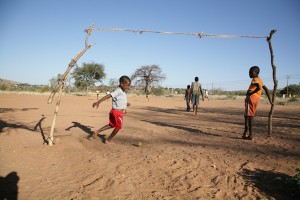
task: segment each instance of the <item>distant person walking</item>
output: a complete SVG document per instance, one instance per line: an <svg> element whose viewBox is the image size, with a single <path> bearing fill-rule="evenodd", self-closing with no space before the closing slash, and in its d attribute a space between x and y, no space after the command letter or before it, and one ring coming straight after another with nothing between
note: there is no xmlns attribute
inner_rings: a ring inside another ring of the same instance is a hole
<svg viewBox="0 0 300 200"><path fill-rule="evenodd" d="M271 105L273 105L273 102L271 101L268 88L266 87L258 75L259 75L260 70L258 66L254 66L250 68L249 73L249 77L253 79L252 80L246 95L245 104L245 112L244 116L245 120L245 127L244 132L242 138L244 139L253 140L253 134L252 130L253 120L257 107L261 97L262 91L263 88L265 92ZM249 136L247 136L247 133L249 129Z"/></svg>
<svg viewBox="0 0 300 200"><path fill-rule="evenodd" d="M209 97L208 90L205 90L205 99L206 97L209 101Z"/></svg>
<svg viewBox="0 0 300 200"><path fill-rule="evenodd" d="M107 88L106 95L109 95L110 93L108 89ZM108 102L108 99L107 100Z"/></svg>
<svg viewBox="0 0 300 200"><path fill-rule="evenodd" d="M185 95L184 99L186 100L186 104L187 108L186 111L189 112L190 110L190 106L191 96L191 92L190 85L187 85L187 89L185 91Z"/></svg>
<svg viewBox="0 0 300 200"><path fill-rule="evenodd" d="M195 115L197 115L198 111L198 106L200 102L199 101L200 95L201 93L202 101L204 101L204 98L201 85L198 81L199 81L199 78L197 77L195 77L195 82L192 82L191 87L192 97L193 113Z"/></svg>
<svg viewBox="0 0 300 200"><path fill-rule="evenodd" d="M96 90L97 99L97 101L100 93L100 91L98 90Z"/></svg>

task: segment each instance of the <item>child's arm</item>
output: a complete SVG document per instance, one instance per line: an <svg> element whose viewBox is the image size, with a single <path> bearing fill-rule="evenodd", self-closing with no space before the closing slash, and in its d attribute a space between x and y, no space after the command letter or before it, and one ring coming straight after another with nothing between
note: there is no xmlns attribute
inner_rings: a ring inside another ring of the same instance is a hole
<svg viewBox="0 0 300 200"><path fill-rule="evenodd" d="M250 95L257 93L260 89L261 91L261 87L259 83L251 83L256 86L256 89L255 90L251 92L252 91L248 90L246 95L248 96L252 96Z"/></svg>
<svg viewBox="0 0 300 200"><path fill-rule="evenodd" d="M268 88L264 85L263 88L266 94L271 105L273 105L273 102L271 100Z"/></svg>
<svg viewBox="0 0 300 200"><path fill-rule="evenodd" d="M202 97L202 101L204 101L204 98L201 85L200 86L200 92Z"/></svg>
<svg viewBox="0 0 300 200"><path fill-rule="evenodd" d="M184 99L186 100L188 96L188 90L186 90L185 93Z"/></svg>
<svg viewBox="0 0 300 200"><path fill-rule="evenodd" d="M92 107L93 105L93 109L94 107L98 108L100 103L110 98L111 96L111 94L109 94L105 96L98 101L94 103L93 103Z"/></svg>
<svg viewBox="0 0 300 200"><path fill-rule="evenodd" d="M124 109L123 112L125 114L127 114L127 109ZM127 104L127 108L128 107L132 104L128 102Z"/></svg>

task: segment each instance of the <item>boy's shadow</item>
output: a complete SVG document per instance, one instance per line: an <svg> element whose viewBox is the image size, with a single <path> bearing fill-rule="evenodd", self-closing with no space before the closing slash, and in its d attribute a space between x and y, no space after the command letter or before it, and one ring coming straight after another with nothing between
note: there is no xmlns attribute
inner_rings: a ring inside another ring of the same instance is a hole
<svg viewBox="0 0 300 200"><path fill-rule="evenodd" d="M82 125L81 123L77 122L73 122L72 121L73 125L65 129L66 131L70 131L70 129L75 128L79 128L88 134L87 138L89 141L92 137L93 139L93 131L90 129L94 127ZM98 135L101 139L104 144L106 139L105 136L107 135Z"/></svg>
<svg viewBox="0 0 300 200"><path fill-rule="evenodd" d="M70 131L70 129L75 128L79 128L88 134L88 137L92 137L93 135L93 131L90 129L93 127L82 125L81 123L77 122L73 122L75 121L71 122L73 123L73 125L65 129L66 131Z"/></svg>
<svg viewBox="0 0 300 200"><path fill-rule="evenodd" d="M98 134L98 138L99 136L103 144L104 143L105 145L106 141L106 135L102 134Z"/></svg>

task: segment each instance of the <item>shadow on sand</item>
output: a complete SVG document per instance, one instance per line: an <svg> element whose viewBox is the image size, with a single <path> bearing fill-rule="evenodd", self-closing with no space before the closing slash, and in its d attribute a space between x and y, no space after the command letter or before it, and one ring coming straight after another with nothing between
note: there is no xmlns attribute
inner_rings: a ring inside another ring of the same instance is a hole
<svg viewBox="0 0 300 200"><path fill-rule="evenodd" d="M23 129L35 132L39 130L41 134L41 136L43 140L43 144L48 144L48 142L45 136L44 131L42 127L42 123L46 117L43 114L42 117L37 123L34 127L34 128L28 126L17 122L13 123L5 122L7 121L0 120L0 133L4 132L5 127L6 128L11 129Z"/></svg>
<svg viewBox="0 0 300 200"><path fill-rule="evenodd" d="M267 196L269 197L273 197L275 199L280 199L284 200L289 199L299 199L300 197L300 191L296 184L293 184L291 180L292 177L288 175L282 173L270 171L260 170L262 169L256 169L252 171L245 168L241 174L245 180L247 185L253 186L263 193Z"/></svg>
<svg viewBox="0 0 300 200"><path fill-rule="evenodd" d="M148 120L140 120L142 121L157 125L158 126L162 126L174 128L190 132L198 134L210 135L211 136L221 137L220 135L209 133L204 132L198 129L196 129L192 128L179 125L168 123L161 122Z"/></svg>
<svg viewBox="0 0 300 200"><path fill-rule="evenodd" d="M5 177L0 177L0 200L4 200L5 199L10 200L14 200L18 199L18 182L20 178L19 177L17 174L17 172L11 172Z"/></svg>
<svg viewBox="0 0 300 200"><path fill-rule="evenodd" d="M82 130L83 131L88 134L87 139L90 140L91 140L92 137L93 139L93 131L90 129L94 127L84 125L78 122L74 122L73 120L73 123L72 121L73 125L65 129L66 131L70 131L73 128L78 128ZM102 143L105 143L106 140L105 135L104 135L101 134L97 136L100 137L102 141Z"/></svg>
<svg viewBox="0 0 300 200"><path fill-rule="evenodd" d="M45 118L46 118L43 114L42 117L35 126L33 130L36 131L37 131L38 127L39 128L41 135L41 136L43 140L43 144L46 144L44 143L48 144L48 142L45 136L44 131L42 127L42 123Z"/></svg>

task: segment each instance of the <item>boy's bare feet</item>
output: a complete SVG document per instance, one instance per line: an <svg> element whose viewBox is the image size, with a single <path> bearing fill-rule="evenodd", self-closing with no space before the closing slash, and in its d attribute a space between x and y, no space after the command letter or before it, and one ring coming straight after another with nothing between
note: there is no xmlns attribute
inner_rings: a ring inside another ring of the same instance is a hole
<svg viewBox="0 0 300 200"><path fill-rule="evenodd" d="M105 142L105 144L115 144L113 141L109 140L106 139Z"/></svg>

